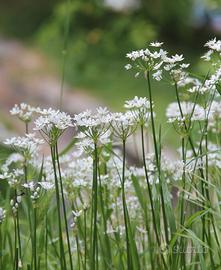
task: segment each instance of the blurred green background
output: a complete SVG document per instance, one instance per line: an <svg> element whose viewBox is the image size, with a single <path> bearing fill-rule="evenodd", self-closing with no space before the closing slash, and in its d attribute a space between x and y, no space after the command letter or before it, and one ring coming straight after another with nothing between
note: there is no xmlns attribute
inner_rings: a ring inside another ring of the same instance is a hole
<svg viewBox="0 0 221 270"><path fill-rule="evenodd" d="M144 79L135 79L131 73L125 71L124 66L127 62L125 55L128 51L145 47L150 41L155 40L163 41L168 51L185 55L186 61L193 64L193 72L198 71L203 72L203 68L199 64L199 56L204 52L203 45L208 39L221 36L221 14L220 1L198 0L94 0L40 0L36 1L26 0L1 0L0 5L0 34L2 38L13 38L21 41L28 46L40 49L53 63L59 77L65 64L65 82L74 87L82 88L102 100L109 106L115 109L119 109L125 100L137 95L145 96L147 92ZM174 99L174 91L164 82L154 84L155 108L160 122L165 121L164 113L167 104Z"/></svg>

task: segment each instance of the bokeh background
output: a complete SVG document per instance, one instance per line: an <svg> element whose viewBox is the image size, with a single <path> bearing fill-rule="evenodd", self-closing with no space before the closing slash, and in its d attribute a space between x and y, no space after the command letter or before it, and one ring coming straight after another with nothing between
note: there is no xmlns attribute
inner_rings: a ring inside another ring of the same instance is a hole
<svg viewBox="0 0 221 270"><path fill-rule="evenodd" d="M208 39L221 36L221 1L203 0L87 0L40 0L36 1L26 0L0 0L0 139L2 140L11 133L23 133L24 127L9 115L8 111L15 103L28 102L34 105L58 107L61 87L64 91L63 102L63 109L73 114L87 108L93 108L99 105L105 105L112 109L120 110L125 99L129 99L136 95L145 96L147 92L145 82L142 78L136 79L130 73L125 71L124 66L127 62L125 55L128 51L145 47L149 42L154 40L163 41L168 51L172 53L183 53L187 62L193 64L192 72L202 73L206 71L206 66L201 64L199 60L204 51L203 45ZM159 122L165 123L165 109L168 103L174 99L174 91L164 82L154 84L155 109L157 113ZM170 145L173 140L173 136L168 136L166 142Z"/></svg>

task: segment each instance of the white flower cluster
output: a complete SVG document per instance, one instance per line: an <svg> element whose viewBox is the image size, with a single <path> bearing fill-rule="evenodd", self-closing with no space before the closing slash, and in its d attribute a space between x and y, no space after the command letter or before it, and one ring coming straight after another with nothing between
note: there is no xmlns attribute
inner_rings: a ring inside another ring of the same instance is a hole
<svg viewBox="0 0 221 270"><path fill-rule="evenodd" d="M128 111L124 113L119 112L115 113L112 114L112 126L114 133L115 136L123 140L126 140L135 130L137 126L137 122L132 112L130 111Z"/></svg>
<svg viewBox="0 0 221 270"><path fill-rule="evenodd" d="M220 134L221 125L220 119L221 121L221 101L218 101L214 100L211 104L210 110L208 116L208 129L212 131L214 133Z"/></svg>
<svg viewBox="0 0 221 270"><path fill-rule="evenodd" d="M25 103L21 103L20 105L16 104L14 106L10 111L11 115L16 116L21 120L28 123L29 122L31 121L34 113L37 113L41 110L38 108L36 108L29 105Z"/></svg>
<svg viewBox="0 0 221 270"><path fill-rule="evenodd" d="M50 108L48 109L44 109L39 111L40 115L35 121L35 126L34 130L35 130L39 131L44 139L50 144L54 144L68 127L73 127L72 119L70 115L64 112L62 112L58 110L54 110Z"/></svg>
<svg viewBox="0 0 221 270"><path fill-rule="evenodd" d="M40 145L44 143L44 141L36 137L36 134L32 133L28 134L26 134L25 137L13 137L5 140L4 144L8 145L15 149L18 153L22 154L23 156L27 158L34 155L38 150Z"/></svg>
<svg viewBox="0 0 221 270"><path fill-rule="evenodd" d="M44 130L47 132L45 133L50 133L51 129L55 128L54 127L60 130L64 130L68 128L73 126L71 116L64 112L62 112L58 110L54 110L50 108L48 109L44 109L38 112L42 115L40 117L36 119L35 124L35 130Z"/></svg>
<svg viewBox="0 0 221 270"><path fill-rule="evenodd" d="M82 139L86 139L82 142L85 144L84 147L85 148L90 145L93 146L93 143L107 143L109 140L109 135L110 135L108 131L112 120L112 114L106 109L108 108L104 108L98 107L100 108L97 108L95 113L93 113L89 110L83 112L74 116L74 121L75 125L81 132L78 136L78 138Z"/></svg>
<svg viewBox="0 0 221 270"><path fill-rule="evenodd" d="M160 47L164 44L161 42L151 42L147 49L142 49L137 51L133 51L125 56L131 60L131 64L127 64L125 67L127 71L133 68L138 71L137 72L134 77L138 77L142 72L146 76L147 72L151 72L153 79L158 81L162 80L163 76L163 71L169 72L172 82L181 83L187 76L185 69L189 67L189 64L181 63L184 59L183 55L176 54L169 57L167 52ZM151 50L153 46L155 50Z"/></svg>
<svg viewBox="0 0 221 270"><path fill-rule="evenodd" d="M141 125L143 125L147 126L150 115L150 104L149 100L145 97L140 97L135 96L134 99L126 101L125 100L124 108L131 112L132 117Z"/></svg>
<svg viewBox="0 0 221 270"><path fill-rule="evenodd" d="M206 61L210 61L215 54L219 55L220 57L221 53L221 40L217 40L216 38L213 39L208 41L205 45L205 47L209 48L209 50L201 57Z"/></svg>
<svg viewBox="0 0 221 270"><path fill-rule="evenodd" d="M200 105L190 102L180 102L180 107L179 104L177 102L173 102L167 107L166 114L169 123L173 123L176 122L181 123L185 121L186 120L196 121L200 121L205 120L206 115L205 111Z"/></svg>
<svg viewBox="0 0 221 270"><path fill-rule="evenodd" d="M128 64L124 67L128 70L133 68L138 71L137 72L134 77L138 77L142 71L144 73L148 71L153 71L153 78L159 81L160 80L162 79L162 70L160 69L166 57L167 53L166 51L160 48L161 47L163 43L157 42L155 43L151 43L149 47L150 48L142 49L137 51L133 51L129 53L125 56L131 60L131 64ZM153 47L158 50L153 51L150 47Z"/></svg>
<svg viewBox="0 0 221 270"><path fill-rule="evenodd" d="M187 90L191 93L199 93L203 95L204 94L214 92L218 89L220 83L221 77L221 70L220 66L216 69L215 69L214 73L213 73L209 76L208 77L204 82L201 82L197 79L193 79L192 82L192 86Z"/></svg>

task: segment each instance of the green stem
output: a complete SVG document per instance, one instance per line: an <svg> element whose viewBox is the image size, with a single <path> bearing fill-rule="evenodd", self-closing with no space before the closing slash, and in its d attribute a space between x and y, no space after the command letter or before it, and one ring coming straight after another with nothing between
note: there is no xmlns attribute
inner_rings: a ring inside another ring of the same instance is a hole
<svg viewBox="0 0 221 270"><path fill-rule="evenodd" d="M144 139L144 128L142 124L141 127L141 135L142 151L142 155L144 168L145 172L145 176L147 184L149 197L150 201L151 210L153 223L154 232L155 234L158 246L159 249L161 250L161 246L160 239L157 228L156 215L155 215L153 198L151 186L149 179L148 172L146 164L145 148ZM162 252L160 251L162 261L165 268L166 270L167 268L166 263L163 255Z"/></svg>
<svg viewBox="0 0 221 270"><path fill-rule="evenodd" d="M22 252L21 241L20 226L19 213L19 209L17 209L16 216L16 224L17 230L18 246L18 256L20 260L22 257ZM17 192L15 189L15 197L17 200Z"/></svg>
<svg viewBox="0 0 221 270"><path fill-rule="evenodd" d="M36 207L34 207L34 211L33 215L34 223L33 221L34 225L34 229L33 227L34 231L33 244L33 256L34 266L34 270L37 270L37 246L36 248L37 242L37 231L36 233L37 227L37 211Z"/></svg>
<svg viewBox="0 0 221 270"><path fill-rule="evenodd" d="M55 147L53 146L51 146L51 154L53 166L54 175L55 181L56 199L57 206L58 222L59 235L60 253L60 264L61 270L65 269L66 270L67 270L64 249L62 234L62 226L60 210L60 203L59 186L58 179L56 169L56 154Z"/></svg>
<svg viewBox="0 0 221 270"><path fill-rule="evenodd" d="M29 227L30 235L31 239L32 253L32 261L34 260L33 256L34 252L34 242L33 235L32 224L31 213L33 209L32 210L32 206L30 198L30 191L31 190L27 189L27 195L25 199L27 204L28 211L27 211ZM28 171L27 160L25 157L24 164L24 168L23 166L25 182L26 184L28 181ZM28 123L26 123L26 134L28 134Z"/></svg>
<svg viewBox="0 0 221 270"><path fill-rule="evenodd" d="M69 233L68 227L67 214L65 201L63 187L61 172L60 164L59 159L58 146L56 142L56 157L58 169L59 175L59 179L61 192L62 198L62 202L64 217L66 233L67 241L68 245L68 249L70 264L70 269L73 270L73 264L72 260L71 247Z"/></svg>
<svg viewBox="0 0 221 270"><path fill-rule="evenodd" d="M175 84L175 89L176 97L178 104L181 117L183 118L183 113L180 100L178 91L178 87L176 83ZM190 144L192 150L195 158L199 158L197 156L197 153L194 147L193 142L191 138L190 134L188 134L188 140ZM203 216L202 219L202 236L203 242L205 239L205 216ZM189 130L191 126L191 124L188 125L190 126L187 126L185 121L183 121L184 126L186 134L187 133L189 133ZM203 197L204 195L204 183L201 179L201 190ZM202 169L200 167L199 169L200 175L203 180L204 178L204 174ZM203 201L203 207L202 207L204 210L204 203ZM201 149L201 142L200 145L199 149Z"/></svg>
<svg viewBox="0 0 221 270"><path fill-rule="evenodd" d="M48 238L47 229L48 225L47 214L46 212L45 223L45 270L48 270Z"/></svg>
<svg viewBox="0 0 221 270"><path fill-rule="evenodd" d="M100 204L101 208L101 212L103 220L104 235L106 248L105 252L106 252L108 260L107 264L110 265L111 265L112 261L112 255L110 243L109 238L107 234L107 220L105 210L105 202L103 198L103 194L102 191L103 189L101 181L100 172L99 163L99 159L98 162L98 172L99 186Z"/></svg>
<svg viewBox="0 0 221 270"><path fill-rule="evenodd" d="M84 210L84 269L86 270L87 268L87 221L86 210Z"/></svg>
<svg viewBox="0 0 221 270"><path fill-rule="evenodd" d="M98 183L97 171L98 169L98 158L97 145L98 144L94 143L94 148L93 167L93 177L92 196L92 225L91 245L91 269L93 270L98 268L97 261L96 262L97 256L96 257L97 250L97 211Z"/></svg>
<svg viewBox="0 0 221 270"><path fill-rule="evenodd" d="M126 156L126 142L127 141L123 140L123 159L122 176L122 200L123 204L124 222L125 226L126 240L127 260L127 269L133 269L133 266L131 260L132 259L130 253L130 247L129 238L127 222L127 211L125 191L125 174Z"/></svg>
<svg viewBox="0 0 221 270"><path fill-rule="evenodd" d="M17 227L16 222L16 218L14 215L14 270L18 269L18 257L17 242Z"/></svg>
<svg viewBox="0 0 221 270"><path fill-rule="evenodd" d="M151 86L150 78L150 74L151 73L147 72L147 78L149 95L150 107L151 122L152 128L152 132L154 144L154 148L155 154L156 164L158 172L159 183L160 187L160 194L162 206L163 219L164 225L165 236L167 244L168 246L169 242L168 229L168 225L166 211L165 207L163 191L162 186L161 173L160 162L158 152L157 142L156 135L154 118L153 105L152 93Z"/></svg>
<svg viewBox="0 0 221 270"><path fill-rule="evenodd" d="M183 171L182 178L183 186L182 188L183 190L181 194L181 201L180 220L181 228L184 224L185 220L185 212L184 207L185 209L184 202L185 202L184 199L186 183L185 165L186 161L185 146L185 140L182 136L181 142L182 148L182 153ZM183 269L185 270L186 268L186 261L185 252L182 252L181 255L181 262L180 260L181 266L181 270L183 266ZM182 251L183 251L185 247L184 239L181 236L180 245Z"/></svg>
<svg viewBox="0 0 221 270"><path fill-rule="evenodd" d="M2 224L0 224L0 269L3 269L3 246L2 231Z"/></svg>

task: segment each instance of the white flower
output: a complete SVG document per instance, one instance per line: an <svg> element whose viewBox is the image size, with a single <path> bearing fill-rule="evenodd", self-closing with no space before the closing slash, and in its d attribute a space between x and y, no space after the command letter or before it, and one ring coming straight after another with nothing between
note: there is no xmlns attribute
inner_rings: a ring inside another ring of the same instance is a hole
<svg viewBox="0 0 221 270"><path fill-rule="evenodd" d="M37 152L40 145L44 143L44 141L40 139L35 137L36 135L33 133L29 133L31 134L26 134L25 137L13 137L5 140L4 144L9 145L15 149L16 151L25 156L33 156Z"/></svg>
<svg viewBox="0 0 221 270"><path fill-rule="evenodd" d="M161 47L163 44L163 42L159 42L155 41L157 42L151 42L150 45L152 47Z"/></svg>
<svg viewBox="0 0 221 270"><path fill-rule="evenodd" d="M184 69L189 67L190 66L189 62L188 64L182 63L180 66L180 68Z"/></svg>
<svg viewBox="0 0 221 270"><path fill-rule="evenodd" d="M162 78L162 70L158 70L157 72L153 73L153 75L152 75L155 80L160 81Z"/></svg>
<svg viewBox="0 0 221 270"><path fill-rule="evenodd" d="M206 61L210 61L211 59L211 55L214 53L212 52L214 51L210 50L208 51L202 56L200 57Z"/></svg>
<svg viewBox="0 0 221 270"><path fill-rule="evenodd" d="M205 47L207 47L212 50L215 51L220 52L221 50L221 40L216 40L216 38L215 38L211 40L207 42L206 41Z"/></svg>
<svg viewBox="0 0 221 270"><path fill-rule="evenodd" d="M72 213L74 217L80 217L83 212L83 210L76 211L72 210Z"/></svg>
<svg viewBox="0 0 221 270"><path fill-rule="evenodd" d="M31 190L32 191L34 191L36 186L36 182L30 181L32 182L26 183L24 183L23 186L24 187Z"/></svg>
<svg viewBox="0 0 221 270"><path fill-rule="evenodd" d="M73 127L72 120L71 116L64 112L62 112L58 110L57 111L50 108L48 109L41 110L38 112L42 115L35 120L35 126L34 130L38 130L44 139L50 144L54 144L62 134L68 127Z"/></svg>
<svg viewBox="0 0 221 270"><path fill-rule="evenodd" d="M216 38L213 39L208 41L205 45L205 47L209 48L209 49L201 58L205 60L206 61L208 61L215 60L212 62L214 66L218 64L220 67L220 63L221 47L221 40L216 40ZM216 57L217 55L219 57ZM215 57L213 57L214 55Z"/></svg>
<svg viewBox="0 0 221 270"><path fill-rule="evenodd" d="M87 110L81 113L74 116L75 125L79 127L86 127L84 128L93 127L99 127L105 125L111 121L111 115L107 109L108 108L102 108L101 107L97 108L97 113L93 113L89 110Z"/></svg>
<svg viewBox="0 0 221 270"><path fill-rule="evenodd" d="M46 190L50 190L54 188L54 184L49 182L38 182L38 183L42 188Z"/></svg>
<svg viewBox="0 0 221 270"><path fill-rule="evenodd" d="M136 70L137 70L135 77L138 77L142 72L146 77L146 72L149 72L155 70L156 76L158 73L158 76L154 78L156 78L159 80L160 76L159 72L157 73L156 73L159 68L164 64L165 59L167 59L167 52L160 48L158 47L161 47L163 43L158 42L154 42L150 43L149 48L143 49L137 51L133 51L129 53L125 54L127 55L125 56L131 60L131 64L126 65L126 69L130 69L132 68ZM153 50L153 46L154 48L156 50Z"/></svg>
<svg viewBox="0 0 221 270"><path fill-rule="evenodd" d="M150 111L150 103L146 97L139 97L135 96L134 99L126 101L125 102L124 107L128 110L130 110L131 116L132 118L133 116L135 122L136 120L138 124L139 123L143 125L147 125L150 114L149 109Z"/></svg>
<svg viewBox="0 0 221 270"><path fill-rule="evenodd" d="M50 108L51 109L41 111L40 113L42 114L35 122L35 130L41 130L45 129L48 133L54 127L55 127L60 130L64 130L68 128L73 126L71 116L64 112L62 112L58 110L57 111Z"/></svg>
<svg viewBox="0 0 221 270"><path fill-rule="evenodd" d="M136 119L131 111L128 111L124 113L113 113L112 116L112 126L114 133L115 136L124 140L132 134L135 130L137 126L137 119Z"/></svg>
<svg viewBox="0 0 221 270"><path fill-rule="evenodd" d="M190 119L190 117L192 121L201 121L205 119L205 112L203 108L197 104L196 104L189 102L181 102L180 104L183 116L181 114L178 102L174 102L168 105L166 112L166 115L168 119L168 122L172 123L176 121L181 122L182 122L186 119Z"/></svg>
<svg viewBox="0 0 221 270"><path fill-rule="evenodd" d="M180 62L184 60L184 59L183 55L182 55L175 54L175 55L170 56L172 57L166 57L164 60L164 62L171 65L171 64L173 65L177 63L178 62Z"/></svg>
<svg viewBox="0 0 221 270"><path fill-rule="evenodd" d="M66 173L68 178L71 179L71 183L74 189L79 188L83 188L83 187L87 188L92 186L91 176L93 173L93 159L90 157L86 157L88 158L79 158L72 161L68 164L68 168L65 173Z"/></svg>
<svg viewBox="0 0 221 270"><path fill-rule="evenodd" d="M209 166L213 166L213 167L221 169L221 147L218 145L214 144L210 142L208 144L208 164Z"/></svg>
<svg viewBox="0 0 221 270"><path fill-rule="evenodd" d="M220 101L216 101L214 100L211 104L210 109L208 113L208 129L213 132L215 133L219 133L220 131L220 125L219 125L221 117L221 103Z"/></svg>
<svg viewBox="0 0 221 270"><path fill-rule="evenodd" d="M0 207L0 224L2 224L5 219L6 215L6 210L4 210L4 209Z"/></svg>
<svg viewBox="0 0 221 270"><path fill-rule="evenodd" d="M10 111L11 115L19 116L18 117L19 119L25 122L30 122L32 118L34 112L35 113L36 113L38 109L35 108L25 103L21 103L20 105L16 104L14 106Z"/></svg>
<svg viewBox="0 0 221 270"><path fill-rule="evenodd" d="M125 64L125 69L128 70L129 70L133 67L132 66L131 64L127 64L126 66Z"/></svg>
<svg viewBox="0 0 221 270"><path fill-rule="evenodd" d="M129 100L125 101L124 107L127 109L150 109L150 103L146 97L139 97L135 96L132 100Z"/></svg>
<svg viewBox="0 0 221 270"><path fill-rule="evenodd" d="M106 108L98 107L94 113L93 113L89 110L87 110L81 113L74 116L74 122L76 127L78 127L81 132L80 134L81 138L83 133L85 137L89 138L93 140L93 142L98 142L101 137L104 136L108 137L109 136L108 131L110 124L112 120L112 115Z"/></svg>

